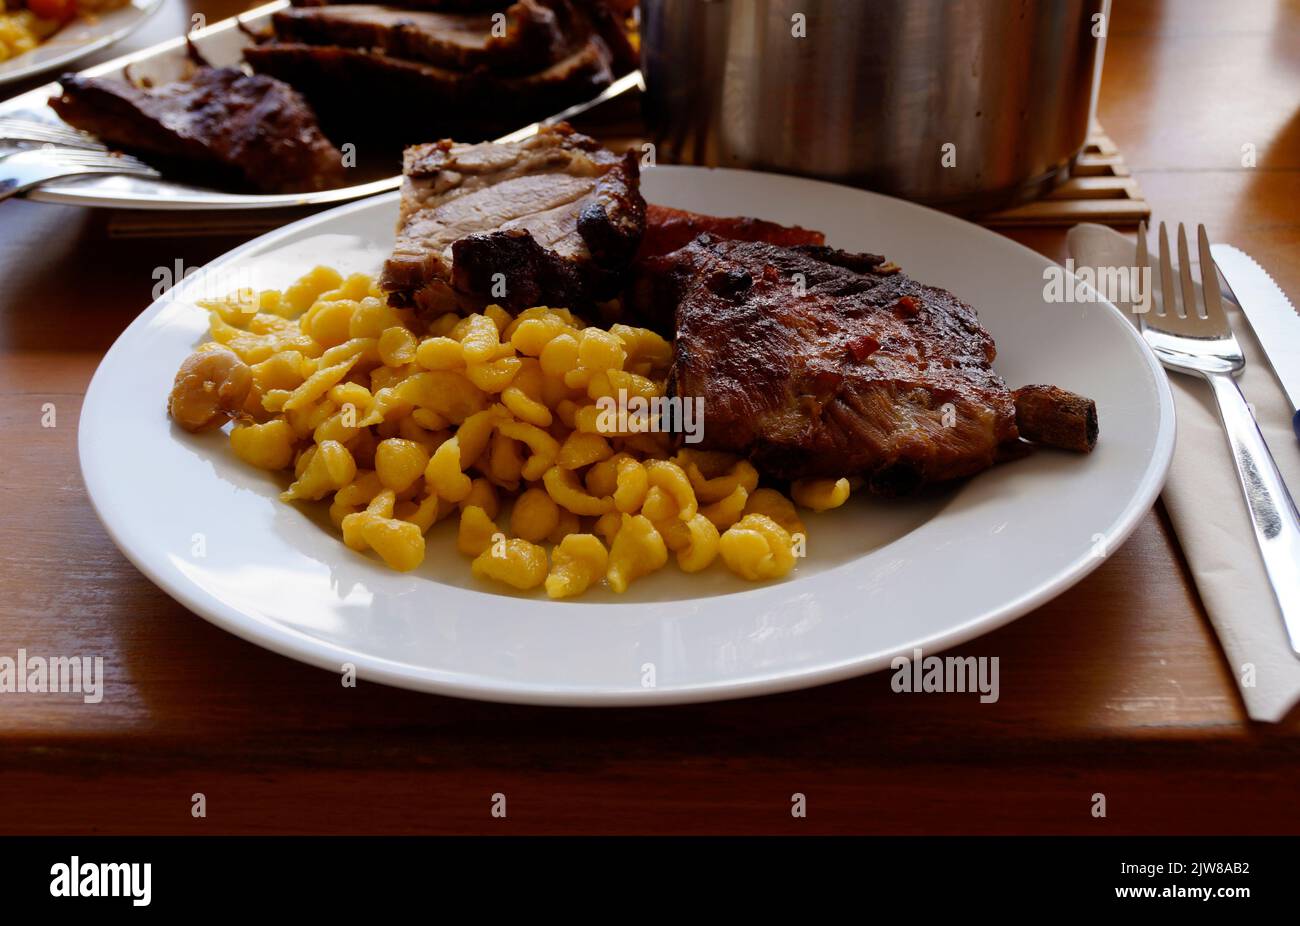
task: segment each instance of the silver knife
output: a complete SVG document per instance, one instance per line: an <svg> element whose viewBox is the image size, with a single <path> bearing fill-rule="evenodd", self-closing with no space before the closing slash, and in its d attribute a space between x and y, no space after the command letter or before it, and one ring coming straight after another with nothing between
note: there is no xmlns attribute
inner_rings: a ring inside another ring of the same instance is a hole
<svg viewBox="0 0 1300 926"><path fill-rule="evenodd" d="M1293 413L1293 428L1300 439L1300 315L1285 294L1264 269L1247 254L1230 245L1216 244L1211 247L1211 253L1221 273L1249 321L1286 395Z"/></svg>

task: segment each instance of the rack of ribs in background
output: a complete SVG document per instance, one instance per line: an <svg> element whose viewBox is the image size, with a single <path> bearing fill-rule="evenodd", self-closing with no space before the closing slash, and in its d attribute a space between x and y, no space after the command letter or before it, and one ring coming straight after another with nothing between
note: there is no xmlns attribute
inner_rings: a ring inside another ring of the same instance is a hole
<svg viewBox="0 0 1300 926"><path fill-rule="evenodd" d="M273 14L271 32L244 53L254 71L278 78L297 88L315 108L327 133L338 142L379 140L389 144L412 144L440 136L472 141L495 137L599 94L616 77L636 67L636 53L626 31L622 11L605 0L404 0L393 5L302 3Z"/></svg>

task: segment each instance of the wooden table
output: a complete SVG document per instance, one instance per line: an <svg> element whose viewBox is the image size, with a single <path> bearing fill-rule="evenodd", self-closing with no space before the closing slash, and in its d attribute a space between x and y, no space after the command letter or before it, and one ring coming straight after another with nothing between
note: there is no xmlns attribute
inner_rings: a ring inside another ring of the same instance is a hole
<svg viewBox="0 0 1300 926"><path fill-rule="evenodd" d="M0 650L104 655L109 684L102 704L45 695L0 695L0 830L13 833L532 832L1232 833L1300 831L1300 718L1272 728L1248 723L1168 522L1157 507L1123 548L1086 580L1045 607L961 651L1001 657L1002 697L991 706L965 695L900 696L889 692L888 672L798 693L735 702L645 710L543 709L464 702L368 685L343 689L337 678L246 644L187 612L142 577L117 551L90 508L78 469L76 432L80 399L101 356L128 322L149 303L155 265L200 265L236 244L231 239L108 240L102 213L18 201L0 205L0 419L4 425L0 494ZM1285 0L1116 0L1099 118L1125 154L1160 220L1198 222L1259 258L1291 293L1300 295L1300 7ZM215 20L240 8L228 0L171 1L157 19L113 54L179 34L193 7ZM1012 235L1057 260L1066 257L1062 231L1038 230ZM807 794L809 816L796 820L789 812L792 792ZM508 818L489 815L492 793L508 795ZM1089 814L1094 792L1107 794L1107 818ZM206 794L207 818L191 817L191 795ZM1257 167L1241 167L1241 145L1257 147ZM41 427L42 404L57 407L57 427Z"/></svg>

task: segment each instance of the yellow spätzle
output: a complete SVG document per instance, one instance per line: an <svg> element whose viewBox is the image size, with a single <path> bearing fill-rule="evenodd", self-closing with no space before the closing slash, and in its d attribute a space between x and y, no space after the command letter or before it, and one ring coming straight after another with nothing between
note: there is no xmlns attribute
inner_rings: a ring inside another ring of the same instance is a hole
<svg viewBox="0 0 1300 926"><path fill-rule="evenodd" d="M648 518L642 515L622 514L622 522L610 549L606 578L611 589L619 594L625 592L632 581L663 567L667 561L667 549L662 537Z"/></svg>
<svg viewBox="0 0 1300 926"><path fill-rule="evenodd" d="M519 539L508 539L493 543L475 558L472 564L472 571L476 576L497 580L520 590L529 590L542 584L547 574L547 555L544 547Z"/></svg>
<svg viewBox="0 0 1300 926"><path fill-rule="evenodd" d="M282 470L292 463L294 451L294 433L286 420L278 419L261 424L236 424L230 435L232 449L241 460L256 467L269 470Z"/></svg>
<svg viewBox="0 0 1300 926"><path fill-rule="evenodd" d="M719 554L720 544L720 536L716 527L704 515L697 513L683 524L688 536L686 544L677 549L675 555L680 568L686 572L698 572L708 567Z"/></svg>
<svg viewBox="0 0 1300 926"><path fill-rule="evenodd" d="M553 549L551 569L545 580L545 588L549 597L553 599L572 597L583 593L592 583L600 580L605 574L608 563L608 553L599 539L591 534L574 533L567 536Z"/></svg>
<svg viewBox="0 0 1300 926"><path fill-rule="evenodd" d="M704 515L720 530L725 530L741 519L749 495L743 485L737 485L728 496L718 501L700 508L699 512Z"/></svg>
<svg viewBox="0 0 1300 926"><path fill-rule="evenodd" d="M792 502L778 491L770 488L758 488L748 495L742 514L746 515L755 513L766 515L785 529L792 535L806 533L806 529Z"/></svg>
<svg viewBox="0 0 1300 926"><path fill-rule="evenodd" d="M739 576L751 580L770 580L787 574L796 564L792 541L788 532L769 517L759 514L749 514L725 531L719 540L719 550L726 565Z"/></svg>
<svg viewBox="0 0 1300 926"><path fill-rule="evenodd" d="M375 470L381 483L386 487L400 493L404 491L423 475L431 455L425 447L414 441L401 438L390 438L379 442L375 452Z"/></svg>
<svg viewBox="0 0 1300 926"><path fill-rule="evenodd" d="M493 542L493 538L499 536L504 539L492 518L478 505L469 505L462 510L458 531L458 549L464 554L476 557L485 551Z"/></svg>
<svg viewBox="0 0 1300 926"><path fill-rule="evenodd" d="M795 480L791 486L791 495L796 504L811 509L815 512L822 512L841 506L850 496L850 484L847 478L835 479Z"/></svg>
<svg viewBox="0 0 1300 926"><path fill-rule="evenodd" d="M600 516L613 508L613 500L609 497L596 497L587 493L574 472L554 465L544 473L543 483L550 496L557 504L578 515L591 516Z"/></svg>
<svg viewBox="0 0 1300 926"><path fill-rule="evenodd" d="M428 486L441 497L453 502L460 501L468 496L472 488L472 480L463 472L458 437L453 437L439 445L432 455L425 470L424 477Z"/></svg>
<svg viewBox="0 0 1300 926"><path fill-rule="evenodd" d="M511 513L510 524L511 533L515 536L534 543L544 540L559 526L560 508L545 490L532 487L523 492L515 502Z"/></svg>
<svg viewBox="0 0 1300 926"><path fill-rule="evenodd" d="M232 453L254 467L285 473L285 501L321 501L348 547L402 571L420 568L429 531L452 531L475 576L523 591L544 587L550 598L572 598L600 585L620 594L673 559L683 573L725 567L749 580L777 579L793 570L804 529L795 504L821 512L845 503L848 480L796 481L791 497L761 481L753 464L730 453L675 446L671 435L641 429L656 422L646 403L620 417L605 414L609 401L649 401L666 395L674 346L654 332L630 326L589 327L565 308L538 306L512 315L497 305L464 317L449 312L421 321L411 310L392 307L371 277L318 268L282 291L245 291L201 304L209 319L210 336L185 363L168 410L181 425L199 431L229 422Z"/></svg>
<svg viewBox="0 0 1300 926"><path fill-rule="evenodd" d="M336 491L351 482L357 471L354 459L346 447L336 441L327 441L319 445L313 445L311 455L303 471L295 482L280 496L286 501L299 499L308 500L319 500L332 491Z"/></svg>

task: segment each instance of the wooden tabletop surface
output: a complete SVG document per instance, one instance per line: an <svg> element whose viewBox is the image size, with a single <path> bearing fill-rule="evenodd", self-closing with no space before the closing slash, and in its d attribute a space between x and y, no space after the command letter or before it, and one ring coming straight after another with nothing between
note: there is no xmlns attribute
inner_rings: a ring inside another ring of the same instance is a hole
<svg viewBox="0 0 1300 926"><path fill-rule="evenodd" d="M472 703L363 684L348 690L332 675L266 652L213 627L161 593L119 553L90 508L77 463L77 418L84 391L104 351L150 299L156 265L200 265L239 243L229 238L109 239L104 213L13 200L0 206L0 472L0 653L102 654L108 679L103 703L88 706L75 696L0 694L0 831L16 833L532 832L1241 833L1299 831L1300 715L1274 727L1249 723L1166 517L1157 506L1123 548L1083 582L1041 609L960 649L963 654L1000 656L1001 699L986 706L966 694L906 696L890 692L888 672L797 693L733 702L644 710L577 710ZM1300 294L1300 9L1295 0L1116 0L1099 117L1133 169L1159 220L1205 222L1213 235L1251 252L1292 294ZM243 8L231 0L170 0L151 24L99 60L180 34L196 9L213 21ZM1010 233L1053 259L1067 256L1061 229ZM507 818L490 815L492 794L507 795ZM795 792L807 795L807 818L790 815ZM1092 794L1106 794L1107 817L1092 817ZM193 794L206 795L207 817L191 816ZM42 406L53 402L58 426L42 428ZM1244 144L1256 145L1257 166L1242 167Z"/></svg>

